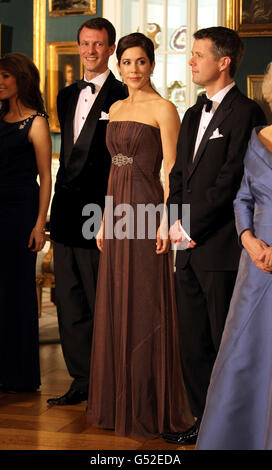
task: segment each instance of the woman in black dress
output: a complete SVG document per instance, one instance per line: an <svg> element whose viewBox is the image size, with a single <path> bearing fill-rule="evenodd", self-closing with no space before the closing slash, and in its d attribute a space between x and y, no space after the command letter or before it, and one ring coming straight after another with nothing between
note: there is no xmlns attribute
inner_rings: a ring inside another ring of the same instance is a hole
<svg viewBox="0 0 272 470"><path fill-rule="evenodd" d="M1 222L0 235L1 258L0 269L0 379L1 389L5 391L36 391L40 385L38 322L35 276L35 267L37 251L41 250L45 243L45 225L51 190L51 138L39 86L39 72L33 63L26 55L19 53L11 53L0 59L0 218ZM36 181L39 174L40 187Z"/></svg>

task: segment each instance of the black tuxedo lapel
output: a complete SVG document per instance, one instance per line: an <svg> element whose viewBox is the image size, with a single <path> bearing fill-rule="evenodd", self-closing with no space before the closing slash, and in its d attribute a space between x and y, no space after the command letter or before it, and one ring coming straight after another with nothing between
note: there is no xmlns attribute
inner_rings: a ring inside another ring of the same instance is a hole
<svg viewBox="0 0 272 470"><path fill-rule="evenodd" d="M80 91L78 87L75 87L75 90L72 95L69 101L68 108L65 116L64 131L65 138L64 141L64 164L66 168L71 155L74 143L73 140L74 131L73 126L74 116L79 95Z"/></svg>
<svg viewBox="0 0 272 470"><path fill-rule="evenodd" d="M189 131L187 135L188 135L188 153L187 151L188 159L188 165L189 167L192 161L195 145L196 140L202 112L202 106L197 105L193 110L192 108L192 114L191 114L188 126Z"/></svg>
<svg viewBox="0 0 272 470"><path fill-rule="evenodd" d="M104 103L114 80L114 75L110 72L109 76L103 85L88 115L83 127L77 140L73 146L70 156L65 176L65 182L66 184L72 180L78 175L85 164L94 134L96 129L97 123L102 111Z"/></svg>
<svg viewBox="0 0 272 470"><path fill-rule="evenodd" d="M231 104L235 96L239 91L235 85L227 94L219 105L204 134L197 151L194 160L189 168L188 180L192 176L202 156L208 142L213 133L221 124L229 114L232 110Z"/></svg>

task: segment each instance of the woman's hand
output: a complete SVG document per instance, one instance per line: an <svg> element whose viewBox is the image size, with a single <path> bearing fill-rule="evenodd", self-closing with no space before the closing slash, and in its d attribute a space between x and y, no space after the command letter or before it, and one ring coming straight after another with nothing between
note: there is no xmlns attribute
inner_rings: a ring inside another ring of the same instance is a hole
<svg viewBox="0 0 272 470"><path fill-rule="evenodd" d="M265 272L268 273L272 272L272 265L269 264L271 257L271 253L267 251L270 247L262 240L255 237L250 230L247 230L241 234L241 241L244 247L245 248L254 264L260 269Z"/></svg>
<svg viewBox="0 0 272 470"><path fill-rule="evenodd" d="M170 248L170 241L168 237L167 236L167 230L165 233L165 230L160 226L157 231L156 246L156 253L159 254L163 254L168 253L168 252Z"/></svg>
<svg viewBox="0 0 272 470"><path fill-rule="evenodd" d="M268 246L262 251L262 253L259 258L259 261L265 264L271 273L272 269L272 247Z"/></svg>
<svg viewBox="0 0 272 470"><path fill-rule="evenodd" d="M98 248L101 252L103 251L103 247L104 231L104 223L102 223L98 232L96 236L96 243Z"/></svg>
<svg viewBox="0 0 272 470"><path fill-rule="evenodd" d="M32 231L30 235L28 246L31 250L31 251L36 252L40 251L44 247L46 240L45 234L45 230L43 229L41 229L35 226Z"/></svg>

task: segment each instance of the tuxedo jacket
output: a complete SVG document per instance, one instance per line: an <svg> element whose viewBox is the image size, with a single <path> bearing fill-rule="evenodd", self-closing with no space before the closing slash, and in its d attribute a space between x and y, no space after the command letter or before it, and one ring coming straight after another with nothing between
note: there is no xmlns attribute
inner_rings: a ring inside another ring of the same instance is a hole
<svg viewBox="0 0 272 470"><path fill-rule="evenodd" d="M56 179L55 192L52 202L50 218L50 224L51 238L55 241L71 246L84 247L96 247L96 239L86 240L82 234L82 226L88 217L82 215L82 210L85 205L91 203L99 205L103 214L111 158L106 146L106 131L108 120L100 119L102 111L108 114L110 106L117 100L124 99L127 95L126 88L110 73L97 96L86 119L78 139L73 144L73 124L74 116L80 91L76 83L60 90L57 99L57 107L61 133L60 164Z"/></svg>
<svg viewBox="0 0 272 470"><path fill-rule="evenodd" d="M177 147L177 156L175 164L170 174L170 190L168 204L178 204L178 216L182 220L182 204L190 204L190 236L198 244L195 248L177 252L176 267L185 267L190 258L201 270L213 271L234 270L238 268L240 253L234 218L233 201L240 185L243 173L243 161L252 129L254 126L265 124L265 117L260 107L253 101L245 97L235 85L226 95L218 107L206 130L193 161L193 155L203 106L197 104L187 110L183 119L180 130Z"/></svg>

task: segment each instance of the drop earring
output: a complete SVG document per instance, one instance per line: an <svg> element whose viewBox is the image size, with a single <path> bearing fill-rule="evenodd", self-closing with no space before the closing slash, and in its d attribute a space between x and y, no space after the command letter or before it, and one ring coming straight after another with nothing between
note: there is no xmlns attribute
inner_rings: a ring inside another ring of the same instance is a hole
<svg viewBox="0 0 272 470"><path fill-rule="evenodd" d="M122 86L124 86L125 85L124 80L120 72L119 73L119 74L121 78Z"/></svg>

